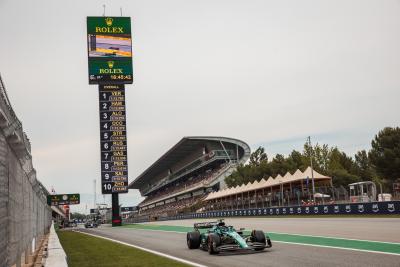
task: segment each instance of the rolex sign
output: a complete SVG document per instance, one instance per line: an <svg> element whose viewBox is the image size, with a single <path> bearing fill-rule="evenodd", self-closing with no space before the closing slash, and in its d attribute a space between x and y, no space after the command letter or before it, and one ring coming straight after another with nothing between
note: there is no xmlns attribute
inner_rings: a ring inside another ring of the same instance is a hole
<svg viewBox="0 0 400 267"><path fill-rule="evenodd" d="M87 33L89 76L89 84L130 84L133 82L132 59L131 23L130 17L129 17L87 17Z"/></svg>

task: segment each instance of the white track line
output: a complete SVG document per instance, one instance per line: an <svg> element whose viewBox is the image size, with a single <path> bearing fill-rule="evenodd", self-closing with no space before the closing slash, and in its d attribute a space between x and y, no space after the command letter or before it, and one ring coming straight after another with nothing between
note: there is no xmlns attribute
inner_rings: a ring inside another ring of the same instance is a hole
<svg viewBox="0 0 400 267"><path fill-rule="evenodd" d="M400 245L400 243L396 242L377 241L372 240L354 239L338 237L328 236L309 235L297 234L292 233L276 232L268 232L267 230L267 235L268 233L277 234L283 234L299 236L306 237L314 237L321 238L334 239L345 240L358 241L376 243L391 244L396 245Z"/></svg>
<svg viewBox="0 0 400 267"><path fill-rule="evenodd" d="M391 255L400 256L400 254L396 253L384 252L372 250L362 249L357 249L341 247L332 246L318 245L311 244L305 243L288 242L284 241L280 241L270 240L274 243L282 243L296 245L311 246L316 247L329 248L345 250L349 250L363 252L374 253ZM185 234L187 233L175 231L170 231L154 229L145 229L129 228L125 228L128 229L134 230L151 231L157 231L169 233L174 233ZM376 242L383 243L385 242L373 241L369 241L372 242ZM388 243L391 244L399 244L397 243ZM324 237L327 238L332 238L330 237ZM305 236L303 235L298 235L301 236ZM364 240L360 240L358 241L362 241ZM324 236L319 236L322 237ZM356 240L358 239L353 239Z"/></svg>
<svg viewBox="0 0 400 267"><path fill-rule="evenodd" d="M149 231L156 231L168 233L172 233L187 234L186 232L176 231L163 230L155 229L148 229L132 228L127 228L125 229L134 230Z"/></svg>
<svg viewBox="0 0 400 267"><path fill-rule="evenodd" d="M309 244L301 243L290 242L282 241L271 241L277 243L282 243L296 245L311 246L315 247L330 248L345 250L357 251L362 252L367 252L374 253L391 255L400 256L400 254L394 253L377 251L369 250L357 249L341 247L330 246L318 245Z"/></svg>
<svg viewBox="0 0 400 267"><path fill-rule="evenodd" d="M117 243L132 247L151 253L164 257L180 262L193 266L198 267L208 267L205 265L199 264L191 261L180 258L167 254L157 251L149 249L139 246L131 244L117 240L105 237L98 235L92 234L85 232L80 231L76 231L76 232L81 233L95 237L101 238L107 240Z"/></svg>

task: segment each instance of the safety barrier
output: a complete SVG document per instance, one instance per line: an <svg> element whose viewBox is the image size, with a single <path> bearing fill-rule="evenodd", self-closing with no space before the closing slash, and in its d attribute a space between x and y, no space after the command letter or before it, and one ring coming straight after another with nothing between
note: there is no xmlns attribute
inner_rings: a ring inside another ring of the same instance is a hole
<svg viewBox="0 0 400 267"><path fill-rule="evenodd" d="M293 216L300 215L304 216L319 215L369 215L400 214L400 201L390 201L388 202L380 202L358 203L336 204L305 206L273 207L264 208L242 209L211 211L198 213L184 214L173 216L156 218L160 221L169 220L177 220L198 218L233 217L247 217L252 216L256 217L258 216L262 217L269 216L286 216L290 215ZM147 218L132 218L127 222L137 223L150 221Z"/></svg>
<svg viewBox="0 0 400 267"><path fill-rule="evenodd" d="M48 245L47 249L48 255L45 262L44 266L47 267L68 267L67 260L67 256L60 242L57 234L55 230L54 225L52 225L50 229L50 231Z"/></svg>

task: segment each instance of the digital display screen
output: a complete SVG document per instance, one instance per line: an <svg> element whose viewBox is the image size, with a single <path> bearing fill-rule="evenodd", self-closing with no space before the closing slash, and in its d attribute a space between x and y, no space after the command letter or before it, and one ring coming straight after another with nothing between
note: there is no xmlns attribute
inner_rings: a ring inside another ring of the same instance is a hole
<svg viewBox="0 0 400 267"><path fill-rule="evenodd" d="M124 85L99 85L99 106L100 130L101 171L102 194L123 193L128 193L128 174L127 151L126 124L125 101L125 94Z"/></svg>
<svg viewBox="0 0 400 267"><path fill-rule="evenodd" d="M58 195L48 195L47 197L47 201L48 205L54 206L63 205L71 205L80 204L80 194L62 194Z"/></svg>
<svg viewBox="0 0 400 267"><path fill-rule="evenodd" d="M98 57L132 57L131 37L120 37L101 35L94 35L90 34L88 39L89 43L89 58Z"/></svg>
<svg viewBox="0 0 400 267"><path fill-rule="evenodd" d="M89 84L129 84L133 82L132 56L131 22L130 17L87 17L87 31L88 53L89 77Z"/></svg>
<svg viewBox="0 0 400 267"><path fill-rule="evenodd" d="M129 207L121 207L121 212L129 212L138 210L137 206L133 206Z"/></svg>

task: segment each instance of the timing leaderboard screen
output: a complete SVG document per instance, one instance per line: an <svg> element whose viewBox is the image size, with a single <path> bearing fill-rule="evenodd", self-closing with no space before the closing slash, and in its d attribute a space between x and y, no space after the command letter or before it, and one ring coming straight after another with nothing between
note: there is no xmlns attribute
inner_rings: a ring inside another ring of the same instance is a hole
<svg viewBox="0 0 400 267"><path fill-rule="evenodd" d="M131 22L130 17L129 17L87 17L87 24L89 79L89 84L131 84L133 81L132 58Z"/></svg>
<svg viewBox="0 0 400 267"><path fill-rule="evenodd" d="M124 85L99 85L100 132L101 170L102 194L123 193L128 193L128 174L127 151L126 123L125 100L125 92Z"/></svg>

